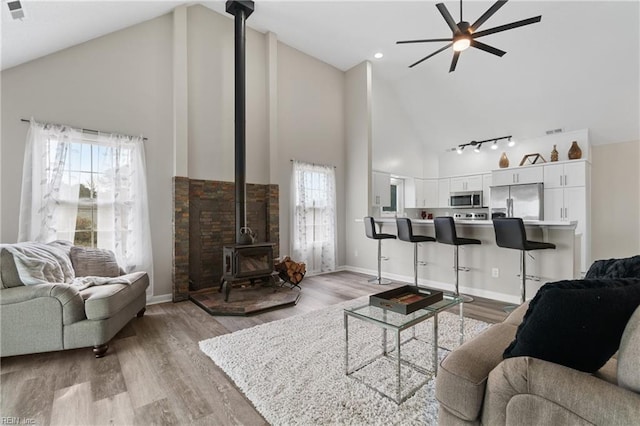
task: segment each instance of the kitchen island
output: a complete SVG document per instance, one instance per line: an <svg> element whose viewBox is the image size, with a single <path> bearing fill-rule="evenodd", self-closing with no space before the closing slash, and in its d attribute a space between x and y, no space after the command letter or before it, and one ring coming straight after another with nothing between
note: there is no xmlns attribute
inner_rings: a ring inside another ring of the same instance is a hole
<svg viewBox="0 0 640 426"><path fill-rule="evenodd" d="M518 275L520 271L520 254L518 250L501 248L496 245L492 220L456 220L457 236L479 239L482 245L459 246L460 267L467 267L468 271L460 272L460 293L479 296L512 303L519 303L520 283ZM577 222L557 221L532 221L524 220L528 240L551 242L557 246L555 250L530 251L527 257L527 275L539 276L539 281L527 280L527 299L532 298L537 290L546 282L580 277L580 236L575 233ZM423 286L447 290L454 290L453 251L453 246L432 242L420 244L418 252L419 266L418 272L419 284ZM413 282L413 244L398 240L385 240L382 245L382 254L389 259L382 264L382 275L391 279L409 282ZM413 233L435 237L433 220L412 219ZM397 235L395 218L376 218L376 223L380 231ZM362 219L356 221L362 226ZM371 241L372 248L376 243ZM373 264L375 257L371 258Z"/></svg>

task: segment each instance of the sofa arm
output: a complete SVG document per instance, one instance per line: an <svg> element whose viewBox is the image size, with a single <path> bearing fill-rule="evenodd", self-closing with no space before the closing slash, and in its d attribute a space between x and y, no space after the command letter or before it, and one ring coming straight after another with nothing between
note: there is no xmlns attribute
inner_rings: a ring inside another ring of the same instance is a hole
<svg viewBox="0 0 640 426"><path fill-rule="evenodd" d="M62 309L63 325L68 325L86 318L84 307L84 302L78 290L68 284L54 283L44 284L8 288L0 290L0 305L4 306L13 305L38 298L52 298L58 301Z"/></svg>
<svg viewBox="0 0 640 426"><path fill-rule="evenodd" d="M475 338L463 344L448 355L442 362L437 374L435 395L438 401L452 414L466 421L476 421L480 414L485 393L485 387L488 375L503 359L502 355L504 350L514 338L517 326L509 323L501 323L494 325Z"/></svg>
<svg viewBox="0 0 640 426"><path fill-rule="evenodd" d="M615 385L589 374L560 365L530 357L516 357L505 360L489 374L481 422L488 425L522 424L529 423L534 419L537 424L636 424L640 416L640 395Z"/></svg>

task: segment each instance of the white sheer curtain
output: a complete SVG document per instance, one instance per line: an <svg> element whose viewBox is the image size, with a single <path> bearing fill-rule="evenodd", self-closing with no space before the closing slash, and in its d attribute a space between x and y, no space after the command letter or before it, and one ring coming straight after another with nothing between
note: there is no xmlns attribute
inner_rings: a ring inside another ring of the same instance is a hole
<svg viewBox="0 0 640 426"><path fill-rule="evenodd" d="M120 265L126 272L145 271L149 274L151 283L153 267L146 180L146 170L143 138L111 134L85 134L80 130L49 124L43 125L32 120L27 139L24 164L19 233L19 241L32 241L47 242L62 239L113 251ZM148 292L153 292L150 284Z"/></svg>
<svg viewBox="0 0 640 426"><path fill-rule="evenodd" d="M291 237L292 257L297 261L306 262L307 270L315 273L335 270L336 246L336 205L335 168L331 166L312 164L293 160L292 191L292 226Z"/></svg>
<svg viewBox="0 0 640 426"><path fill-rule="evenodd" d="M82 141L82 133L66 126L40 124L32 120L26 140L23 174L18 241L30 241L49 242L57 239L74 240L79 192L79 174L71 169L73 145Z"/></svg>

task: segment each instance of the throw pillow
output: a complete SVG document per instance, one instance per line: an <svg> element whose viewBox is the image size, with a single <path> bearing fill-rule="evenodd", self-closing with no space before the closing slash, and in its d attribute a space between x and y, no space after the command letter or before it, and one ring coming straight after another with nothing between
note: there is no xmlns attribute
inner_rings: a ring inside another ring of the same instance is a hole
<svg viewBox="0 0 640 426"><path fill-rule="evenodd" d="M599 260L594 262L589 269L585 277L586 279L597 278L640 278L640 254L632 257L626 258Z"/></svg>
<svg viewBox="0 0 640 426"><path fill-rule="evenodd" d="M75 271L75 275L79 277L89 276L110 277L116 277L120 275L120 269L113 252L109 250L96 248L72 247L70 251L71 261Z"/></svg>
<svg viewBox="0 0 640 426"><path fill-rule="evenodd" d="M623 331L634 310L640 305L640 279L594 279L592 280L566 280L544 285L532 300L513 341L504 352L504 358L523 356L530 356L579 370L593 373L602 367L618 349Z"/></svg>

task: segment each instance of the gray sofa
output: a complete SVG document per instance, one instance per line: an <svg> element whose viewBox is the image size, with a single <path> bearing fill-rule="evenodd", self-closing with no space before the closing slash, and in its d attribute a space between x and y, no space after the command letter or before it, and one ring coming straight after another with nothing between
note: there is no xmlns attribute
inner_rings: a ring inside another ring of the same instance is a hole
<svg viewBox="0 0 640 426"><path fill-rule="evenodd" d="M503 352L513 339L529 304L524 304L517 309L503 322L492 326L483 333L450 353L441 363L436 382L436 397L440 403L439 425L522 425L529 424L560 425L585 425L589 424L630 425L640 423L640 306L635 310L624 330L617 357L613 357L594 375L539 359L526 356L503 359Z"/></svg>
<svg viewBox="0 0 640 426"><path fill-rule="evenodd" d="M51 282L23 284L24 276L12 252L17 245L2 245L0 253L0 357L92 346L96 358L104 356L108 348L108 342L135 316L142 317L146 308L146 290L149 284L148 274L142 272L126 274L114 264L115 258L110 262L100 260L100 256L104 257L105 251L75 248L64 244L58 246L63 254L58 256L58 263L48 258L49 264L63 263L62 268L73 266L73 270L65 272L66 278ZM108 278L80 278L86 275L101 275L100 271L107 271ZM64 257L70 255L70 249L76 253L76 263ZM41 245L43 249L52 250L49 245Z"/></svg>

